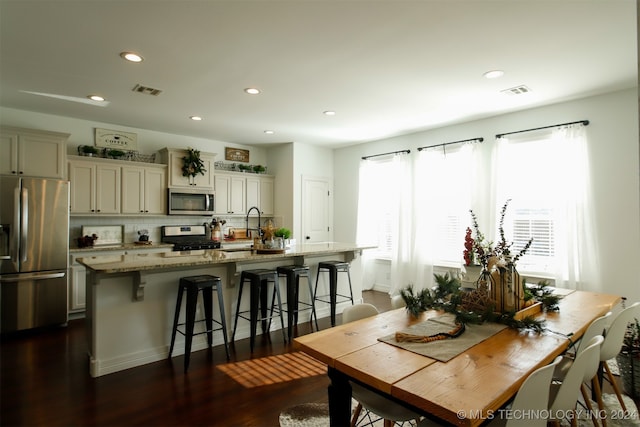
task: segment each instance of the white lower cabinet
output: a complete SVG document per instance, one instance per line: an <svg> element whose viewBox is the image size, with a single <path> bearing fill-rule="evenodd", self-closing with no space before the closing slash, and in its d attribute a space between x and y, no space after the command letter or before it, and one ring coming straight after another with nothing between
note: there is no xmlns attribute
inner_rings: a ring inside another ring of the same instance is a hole
<svg viewBox="0 0 640 427"><path fill-rule="evenodd" d="M84 250L70 253L68 292L68 310L69 314L76 314L84 312L86 308L86 267L78 262L78 258L89 257L99 257L106 262L110 257L115 261L119 261L123 255L132 254L171 252L171 247L165 247L161 248L149 248L112 250Z"/></svg>

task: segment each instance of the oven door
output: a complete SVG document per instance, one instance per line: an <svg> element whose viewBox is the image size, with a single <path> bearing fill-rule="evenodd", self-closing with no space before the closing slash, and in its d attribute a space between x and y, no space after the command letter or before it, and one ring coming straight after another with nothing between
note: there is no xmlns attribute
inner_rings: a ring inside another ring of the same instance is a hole
<svg viewBox="0 0 640 427"><path fill-rule="evenodd" d="M179 189L168 189L168 215L192 215L209 216L213 214L215 209L214 200L214 191Z"/></svg>

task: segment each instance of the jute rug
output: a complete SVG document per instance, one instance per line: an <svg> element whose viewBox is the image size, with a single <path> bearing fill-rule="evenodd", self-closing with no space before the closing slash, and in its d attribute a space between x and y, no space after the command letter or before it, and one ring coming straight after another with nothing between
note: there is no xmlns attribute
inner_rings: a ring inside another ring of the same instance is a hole
<svg viewBox="0 0 640 427"><path fill-rule="evenodd" d="M289 407L280 414L279 421L281 427L329 427L329 411L327 403L307 403ZM610 427L640 427L640 420L638 416L638 411L635 404L632 399L627 396L623 396L628 413L624 415L615 394L604 394L603 399L609 413L606 424ZM594 425L586 412L578 410L578 427L589 427ZM363 413L358 422L359 426L366 425L370 425L374 427L383 427L383 420L375 421L371 424L368 424ZM560 424L563 426L570 426L570 422L565 420ZM427 422L426 426L432 425ZM596 403L593 407L597 408Z"/></svg>

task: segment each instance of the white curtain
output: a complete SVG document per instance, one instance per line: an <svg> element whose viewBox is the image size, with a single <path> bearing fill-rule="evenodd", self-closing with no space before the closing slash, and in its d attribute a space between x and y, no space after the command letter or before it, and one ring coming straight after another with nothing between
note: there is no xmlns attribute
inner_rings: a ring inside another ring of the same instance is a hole
<svg viewBox="0 0 640 427"><path fill-rule="evenodd" d="M548 129L503 137L496 140L494 161L495 197L491 207L497 213L500 207L507 199L511 199L507 212L509 219L504 221L508 241L514 230L511 218L518 215L526 221L527 217L540 224L547 220L552 223L549 239L552 255L535 256L545 252L545 248L536 249L536 236L531 250L518 266L520 273L553 277L557 286L575 289L596 289L600 278L600 269L594 252L596 232L593 226L589 172L588 150L585 127L578 124L552 130ZM496 231L492 230L493 235L497 238ZM497 222L499 215L493 215ZM542 236L541 241L548 237Z"/></svg>
<svg viewBox="0 0 640 427"><path fill-rule="evenodd" d="M411 157L403 153L395 155L361 161L359 173L359 190L357 243L378 246L377 250L365 251L362 256L363 274L363 289L371 289L375 283L375 268L373 264L377 258L389 258L391 265L391 279L392 287L404 281L405 271L410 260L413 241L412 236L412 177Z"/></svg>
<svg viewBox="0 0 640 427"><path fill-rule="evenodd" d="M418 155L415 176L415 240L411 279L415 289L431 288L434 284L433 276L435 264L446 267L459 268L461 264L465 230L469 223L469 209L471 205L471 196L476 179L473 163L474 144L464 144L452 146L442 146L422 150Z"/></svg>

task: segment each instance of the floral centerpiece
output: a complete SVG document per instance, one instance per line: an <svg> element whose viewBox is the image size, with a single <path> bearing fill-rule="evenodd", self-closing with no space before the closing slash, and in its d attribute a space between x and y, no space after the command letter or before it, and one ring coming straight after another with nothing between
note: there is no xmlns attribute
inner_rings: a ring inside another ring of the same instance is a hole
<svg viewBox="0 0 640 427"><path fill-rule="evenodd" d="M489 292L490 297L496 304L496 309L500 312L517 311L525 307L524 285L516 269L516 263L528 251L533 241L532 237L514 257L511 252L513 243L506 240L504 229L504 221L510 199L504 203L500 212L499 229L500 241L495 245L490 241L486 241L484 235L480 230L477 217L472 209L470 212L475 237L470 236L468 229L465 239L465 251L463 255L469 250L467 248L471 242L472 255L468 255L464 258L477 259L482 267L482 272L478 280L479 287L486 288Z"/></svg>

